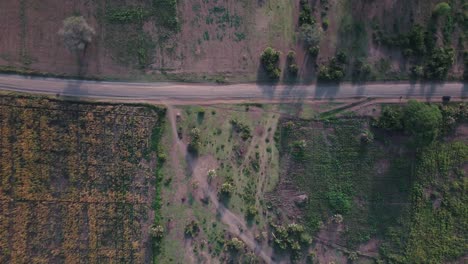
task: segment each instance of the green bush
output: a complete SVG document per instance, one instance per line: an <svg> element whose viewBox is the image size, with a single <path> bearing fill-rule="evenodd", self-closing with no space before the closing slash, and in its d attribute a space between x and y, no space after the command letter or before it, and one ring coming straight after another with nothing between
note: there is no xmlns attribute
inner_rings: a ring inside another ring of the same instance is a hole
<svg viewBox="0 0 468 264"><path fill-rule="evenodd" d="M200 136L201 131L197 128L193 128L190 132L190 141L188 145L188 150L195 153L198 152L201 145Z"/></svg>
<svg viewBox="0 0 468 264"><path fill-rule="evenodd" d="M300 26L308 24L314 24L315 22L314 18L312 17L311 10L307 1L301 1L300 4L299 24L299 26Z"/></svg>
<svg viewBox="0 0 468 264"><path fill-rule="evenodd" d="M261 56L261 62L268 75L269 79L275 80L279 79L281 72L281 71L278 67L280 55L280 52L275 50L271 47L267 47L263 52Z"/></svg>
<svg viewBox="0 0 468 264"><path fill-rule="evenodd" d="M377 126L384 129L389 130L401 130L403 129L403 125L402 121L403 117L403 112L401 108L390 106L383 106L382 110L381 115L378 121Z"/></svg>
<svg viewBox="0 0 468 264"><path fill-rule="evenodd" d="M308 50L310 55L315 58L316 57L317 57L319 53L319 49L320 50L318 45L313 46L309 47L309 49Z"/></svg>
<svg viewBox="0 0 468 264"><path fill-rule="evenodd" d="M193 237L197 236L200 230L198 222L194 220L191 221L191 222L187 224L184 231L185 235L189 237Z"/></svg>
<svg viewBox="0 0 468 264"><path fill-rule="evenodd" d="M153 0L153 6L156 20L157 24L168 29L172 31L177 31L180 29L180 25L177 14L177 0Z"/></svg>
<svg viewBox="0 0 468 264"><path fill-rule="evenodd" d="M445 2L441 2L436 5L433 10L433 14L437 16L443 16L447 15L451 12L451 8L449 4Z"/></svg>
<svg viewBox="0 0 468 264"><path fill-rule="evenodd" d="M431 105L412 100L410 100L404 110L403 121L404 129L413 136L416 143L425 144L430 143L435 140L440 133L442 122L442 115L439 109L436 105Z"/></svg>
<svg viewBox="0 0 468 264"><path fill-rule="evenodd" d="M227 196L231 195L234 190L234 188L232 184L228 182L221 184L220 192L222 195L226 195Z"/></svg>
<svg viewBox="0 0 468 264"><path fill-rule="evenodd" d="M141 7L127 7L125 8L113 8L107 11L106 16L106 20L111 23L121 23L119 24L128 23L140 23L147 19L147 18L151 16L151 12Z"/></svg>
<svg viewBox="0 0 468 264"><path fill-rule="evenodd" d="M327 198L330 208L331 209L333 213L344 214L350 211L352 205L351 202L350 198L345 194L341 192L336 191L332 191L327 193Z"/></svg>
<svg viewBox="0 0 468 264"><path fill-rule="evenodd" d="M372 77L372 70L371 66L362 59L357 59L359 60L356 60L353 66L352 76L352 80L355 82L366 81L370 80Z"/></svg>
<svg viewBox="0 0 468 264"><path fill-rule="evenodd" d="M299 69L297 65L298 64L291 64L288 66L288 70L289 72L292 76L296 76L298 73Z"/></svg>

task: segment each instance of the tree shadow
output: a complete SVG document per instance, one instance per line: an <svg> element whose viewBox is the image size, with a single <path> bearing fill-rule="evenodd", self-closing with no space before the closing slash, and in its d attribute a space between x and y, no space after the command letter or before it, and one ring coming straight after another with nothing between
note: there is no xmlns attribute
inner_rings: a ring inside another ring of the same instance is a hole
<svg viewBox="0 0 468 264"><path fill-rule="evenodd" d="M461 96L463 99L467 97L468 95L468 83L466 82L463 83L463 87L462 91Z"/></svg>
<svg viewBox="0 0 468 264"><path fill-rule="evenodd" d="M340 83L338 82L317 82L315 92L315 99L332 99L336 96L338 92L340 87Z"/></svg>
<svg viewBox="0 0 468 264"><path fill-rule="evenodd" d="M300 69L299 76L301 76L301 83L309 85L313 84L316 80L317 76L317 67L318 69L317 62L317 58L316 56L312 56L309 54L303 57L305 58L300 66Z"/></svg>
<svg viewBox="0 0 468 264"><path fill-rule="evenodd" d="M82 85L87 81L82 80L86 75L88 68L89 60L86 55L87 46L82 52L76 52L76 61L78 66L77 73L77 79L71 79L67 81L67 85L64 88L61 94L57 94L57 96L63 96L67 99L72 99L78 100L86 98L88 94L88 88Z"/></svg>

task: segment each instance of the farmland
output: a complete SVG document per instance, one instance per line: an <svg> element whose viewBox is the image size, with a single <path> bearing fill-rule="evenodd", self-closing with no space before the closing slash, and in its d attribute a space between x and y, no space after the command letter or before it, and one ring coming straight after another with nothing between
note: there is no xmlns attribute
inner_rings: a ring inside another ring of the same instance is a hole
<svg viewBox="0 0 468 264"><path fill-rule="evenodd" d="M260 60L262 51L270 46L279 52L277 71L274 80L309 83L318 79L322 81L349 81L360 82L386 80L460 80L466 77L467 54L466 39L467 4L460 0L446 1L411 1L407 3L398 0L382 1L352 0L290 1L271 0L259 1L235 1L199 0L187 2L174 0L128 1L71 1L45 0L40 3L28 0L0 2L0 31L3 37L0 41L0 71L5 72L104 79L201 81L206 82L237 82L270 81ZM73 16L83 16L95 33L87 48L78 56L66 49L59 31L65 18ZM292 60L287 54L296 54Z"/></svg>
<svg viewBox="0 0 468 264"><path fill-rule="evenodd" d="M467 112L466 103L430 104L411 101L407 104L381 104L366 100L285 104L230 104L196 106L180 105L163 108L152 106L69 101L63 99L12 95L1 95L1 230L1 262L17 263L31 260L38 263L62 262L121 263L209 263L214 262L345 263L349 261L360 263L387 262L391 263L462 262L466 248L466 164L468 158L466 124Z"/></svg>
<svg viewBox="0 0 468 264"><path fill-rule="evenodd" d="M118 105L99 103L82 103L42 98L17 96L0 96L0 143L1 205L0 209L1 241L0 263L23 263L32 261L36 263L113 263L117 262L134 263L148 262L152 259L153 243L148 231L156 220L158 199L156 190L158 186L156 175L160 164L156 158L158 151L158 129L164 121L164 110L155 107Z"/></svg>

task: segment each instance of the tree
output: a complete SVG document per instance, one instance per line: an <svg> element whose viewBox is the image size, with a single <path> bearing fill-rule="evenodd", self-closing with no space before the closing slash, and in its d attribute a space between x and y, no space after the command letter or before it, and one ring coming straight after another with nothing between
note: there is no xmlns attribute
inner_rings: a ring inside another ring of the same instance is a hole
<svg viewBox="0 0 468 264"><path fill-rule="evenodd" d="M63 37L65 45L70 51L75 52L83 51L92 40L92 38L95 34L93 27L89 26L85 19L81 16L73 16L66 18L63 22L63 26L58 33Z"/></svg>
<svg viewBox="0 0 468 264"><path fill-rule="evenodd" d="M322 31L318 26L309 24L305 24L301 26L300 31L300 35L303 40L309 47L318 46L322 37Z"/></svg>
<svg viewBox="0 0 468 264"><path fill-rule="evenodd" d="M451 12L451 8L449 4L445 2L441 2L436 5L433 10L433 14L437 16L444 16L450 13Z"/></svg>
<svg viewBox="0 0 468 264"><path fill-rule="evenodd" d="M201 145L200 138L200 130L197 128L193 128L190 132L190 141L188 147L188 149L190 152L197 153Z"/></svg>
<svg viewBox="0 0 468 264"><path fill-rule="evenodd" d="M425 104L417 101L411 100L405 108L403 122L405 131L406 131L415 137L416 143L423 144L427 144L432 142L439 135L442 122L442 116L441 112L437 106Z"/></svg>
<svg viewBox="0 0 468 264"><path fill-rule="evenodd" d="M280 52L275 50L271 47L267 47L263 52L261 56L261 62L267 73L268 73L268 77L273 80L275 80L279 79L281 72L281 71L278 67L279 60L280 56Z"/></svg>
<svg viewBox="0 0 468 264"><path fill-rule="evenodd" d="M446 48L440 47L442 48L435 49L430 58L425 68L425 78L432 80L442 80L446 78L449 70L454 62L454 58L455 54L453 48Z"/></svg>

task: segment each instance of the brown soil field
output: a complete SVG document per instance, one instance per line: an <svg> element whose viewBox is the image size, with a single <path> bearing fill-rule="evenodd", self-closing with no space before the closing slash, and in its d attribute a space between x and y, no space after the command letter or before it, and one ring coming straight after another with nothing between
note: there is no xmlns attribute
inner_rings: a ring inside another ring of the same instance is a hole
<svg viewBox="0 0 468 264"><path fill-rule="evenodd" d="M0 263L149 263L152 256L152 243L147 231L154 221L153 201L155 197L155 181L156 155L150 148L153 129L161 118L156 110L148 107L138 106L68 102L49 99L1 96L0 101Z"/></svg>
<svg viewBox="0 0 468 264"><path fill-rule="evenodd" d="M286 56L289 50L294 50L297 55L296 62L299 67L299 75L303 81L315 80L316 63L325 63L339 50L345 50L351 58L364 58L380 72L378 78L389 79L407 78L411 60L404 59L399 50L385 48L372 42L373 26L378 25L386 32L407 32L416 22L425 26L437 1L407 1L397 0L375 1L309 1L313 16L319 25L326 21L328 25L324 32L317 61L310 58L299 36L299 1L264 0L260 1L208 0L179 1L177 8L180 30L168 31L158 24L158 13L140 22L110 23L107 16L117 9L140 7L151 11L152 1L120 0L116 1L104 0L95 1L51 0L38 1L19 0L15 1L3 1L0 5L0 65L4 70L35 72L71 76L79 76L109 79L226 81L230 82L253 81L263 78L259 58L264 47L271 46L282 52L279 68L286 70ZM84 16L97 33L78 64L78 59L66 49L58 32L65 18L76 14ZM464 48L462 31L456 29L452 36L451 46L456 49L455 65L451 68L451 76L458 78L463 74L463 59L461 54Z"/></svg>

